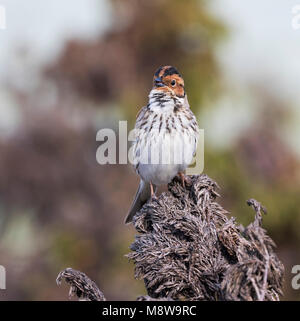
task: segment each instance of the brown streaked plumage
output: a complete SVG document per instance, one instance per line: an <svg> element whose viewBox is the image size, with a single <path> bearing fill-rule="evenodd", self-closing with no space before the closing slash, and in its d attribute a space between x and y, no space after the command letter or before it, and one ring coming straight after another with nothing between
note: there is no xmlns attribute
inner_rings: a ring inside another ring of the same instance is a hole
<svg viewBox="0 0 300 321"><path fill-rule="evenodd" d="M133 155L135 162L135 170L141 178L139 187L130 210L124 223L130 223L134 216L149 199L155 197L156 186L169 183L179 173L184 187L184 177L183 173L191 162L196 150L199 130L196 119L189 106L184 87L184 81L177 69L171 66L165 66L159 68L155 73L153 79L153 87L149 95L149 102L147 106L143 107L138 114L135 127L136 133L136 139L133 144Z"/></svg>

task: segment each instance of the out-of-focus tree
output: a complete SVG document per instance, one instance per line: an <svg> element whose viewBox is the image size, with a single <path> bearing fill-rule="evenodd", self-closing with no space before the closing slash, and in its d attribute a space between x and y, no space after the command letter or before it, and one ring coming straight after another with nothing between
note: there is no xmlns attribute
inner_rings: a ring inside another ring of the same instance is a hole
<svg viewBox="0 0 300 321"><path fill-rule="evenodd" d="M221 21L215 18L208 8L207 1L192 0L188 1L172 0L159 0L149 1L131 0L127 1L112 0L112 28L107 31L105 35L95 41L89 42L72 40L66 46L58 61L46 69L46 75L55 80L61 92L84 96L97 102L118 101L126 111L130 111L135 115L139 107L145 103L148 92L152 85L152 75L159 66L167 64L176 66L185 77L191 104L194 108L198 108L206 95L217 95L220 76L219 70L215 55L215 47L226 34L225 28Z"/></svg>

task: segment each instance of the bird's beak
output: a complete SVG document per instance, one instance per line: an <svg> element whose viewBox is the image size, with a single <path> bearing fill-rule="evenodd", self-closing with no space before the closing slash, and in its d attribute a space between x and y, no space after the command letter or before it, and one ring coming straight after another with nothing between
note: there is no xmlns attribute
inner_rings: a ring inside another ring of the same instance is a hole
<svg viewBox="0 0 300 321"><path fill-rule="evenodd" d="M154 79L154 83L156 87L161 87L165 86L162 81L161 77L158 77Z"/></svg>

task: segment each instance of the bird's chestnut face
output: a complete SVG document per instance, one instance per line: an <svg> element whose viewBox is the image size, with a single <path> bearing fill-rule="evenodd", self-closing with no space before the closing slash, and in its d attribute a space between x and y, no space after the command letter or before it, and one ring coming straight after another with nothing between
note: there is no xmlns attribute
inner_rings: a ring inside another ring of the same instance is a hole
<svg viewBox="0 0 300 321"><path fill-rule="evenodd" d="M182 76L179 73L176 68L175 68L171 66L165 66L159 68L154 75L153 81L153 85L155 89L162 91L168 92L169 93L171 92L177 96L177 97L182 98L185 96L184 83Z"/></svg>

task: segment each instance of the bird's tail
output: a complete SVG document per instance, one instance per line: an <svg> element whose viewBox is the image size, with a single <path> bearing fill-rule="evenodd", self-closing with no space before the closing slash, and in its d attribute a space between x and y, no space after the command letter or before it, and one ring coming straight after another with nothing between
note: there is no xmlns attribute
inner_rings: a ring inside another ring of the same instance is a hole
<svg viewBox="0 0 300 321"><path fill-rule="evenodd" d="M150 184L145 182L142 180L140 180L140 183L133 202L131 207L125 220L125 224L131 223L134 216L150 198L151 197L151 193Z"/></svg>

